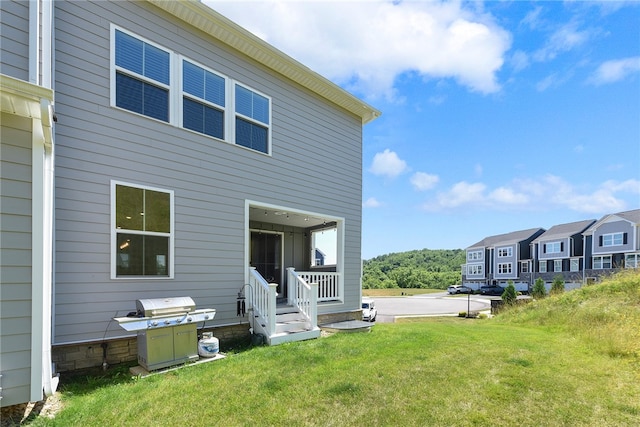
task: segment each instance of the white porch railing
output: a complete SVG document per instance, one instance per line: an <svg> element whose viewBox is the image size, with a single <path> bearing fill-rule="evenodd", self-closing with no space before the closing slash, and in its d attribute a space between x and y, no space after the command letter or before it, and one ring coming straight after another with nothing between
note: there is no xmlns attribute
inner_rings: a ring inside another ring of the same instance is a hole
<svg viewBox="0 0 640 427"><path fill-rule="evenodd" d="M308 283L316 283L318 286L317 302L321 302L341 300L342 298L340 287L340 273L332 272L297 272L297 276Z"/></svg>
<svg viewBox="0 0 640 427"><path fill-rule="evenodd" d="M276 331L276 292L277 284L270 284L258 273L255 267L250 267L250 272L249 279L251 298L249 302L250 306L253 310L253 315L263 328L266 335L270 336Z"/></svg>
<svg viewBox="0 0 640 427"><path fill-rule="evenodd" d="M309 283L302 278L291 266L287 270L288 301L302 313L309 323L311 329L315 329L317 326L317 308L318 292L316 283Z"/></svg>

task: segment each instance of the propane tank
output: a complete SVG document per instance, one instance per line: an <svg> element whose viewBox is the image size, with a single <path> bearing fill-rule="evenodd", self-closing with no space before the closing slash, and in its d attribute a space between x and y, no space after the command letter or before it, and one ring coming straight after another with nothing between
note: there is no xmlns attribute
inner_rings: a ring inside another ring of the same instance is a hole
<svg viewBox="0 0 640 427"><path fill-rule="evenodd" d="M204 357L213 357L217 355L219 351L219 342L218 338L214 337L212 332L203 332L202 337L198 343L198 352L199 356Z"/></svg>

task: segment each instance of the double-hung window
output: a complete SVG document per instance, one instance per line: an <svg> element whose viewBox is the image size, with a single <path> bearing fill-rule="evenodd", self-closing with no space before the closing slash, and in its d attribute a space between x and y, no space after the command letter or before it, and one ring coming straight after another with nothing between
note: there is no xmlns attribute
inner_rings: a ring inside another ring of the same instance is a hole
<svg viewBox="0 0 640 427"><path fill-rule="evenodd" d="M511 257L512 255L512 249L513 248L509 247L498 248L498 257Z"/></svg>
<svg viewBox="0 0 640 427"><path fill-rule="evenodd" d="M269 153L270 115L270 99L244 86L235 83L235 143L248 148L265 153Z"/></svg>
<svg viewBox="0 0 640 427"><path fill-rule="evenodd" d="M624 233L613 233L611 234L606 234L602 235L602 242L601 246L617 246L625 244L624 240Z"/></svg>
<svg viewBox="0 0 640 427"><path fill-rule="evenodd" d="M271 98L181 55L135 35L112 24L112 44L111 105L234 144L267 154L271 154Z"/></svg>
<svg viewBox="0 0 640 427"><path fill-rule="evenodd" d="M580 262L578 258L572 258L570 261L570 270L571 272L575 272L579 271L580 266Z"/></svg>
<svg viewBox="0 0 640 427"><path fill-rule="evenodd" d="M207 70L187 60L183 60L182 84L183 98L183 127L192 130L221 139L225 139L225 92L226 82L224 77Z"/></svg>
<svg viewBox="0 0 640 427"><path fill-rule="evenodd" d="M542 273L546 273L547 271L547 261L545 260L541 261L539 261L539 272Z"/></svg>
<svg viewBox="0 0 640 427"><path fill-rule="evenodd" d="M166 122L170 122L170 62L171 56L169 52L120 30L115 28L115 105L121 108Z"/></svg>
<svg viewBox="0 0 640 427"><path fill-rule="evenodd" d="M558 259L553 261L554 265L554 272L562 272L562 268L563 262L561 259Z"/></svg>
<svg viewBox="0 0 640 427"><path fill-rule="evenodd" d="M595 256L593 259L593 269L608 269L612 267L612 261L611 256Z"/></svg>
<svg viewBox="0 0 640 427"><path fill-rule="evenodd" d="M173 192L164 190L112 181L112 278L133 277L173 277Z"/></svg>
<svg viewBox="0 0 640 427"><path fill-rule="evenodd" d="M512 273L512 264L510 263L499 263L498 266L498 273L501 274L508 274Z"/></svg>

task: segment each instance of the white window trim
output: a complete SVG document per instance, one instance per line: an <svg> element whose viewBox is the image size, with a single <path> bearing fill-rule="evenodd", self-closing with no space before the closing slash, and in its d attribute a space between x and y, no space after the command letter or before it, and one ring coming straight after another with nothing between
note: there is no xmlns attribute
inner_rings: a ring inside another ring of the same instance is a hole
<svg viewBox="0 0 640 427"><path fill-rule="evenodd" d="M624 233L622 232L614 232L616 233L611 233L603 234L602 237L602 247L609 247L622 246L624 241ZM608 243L604 241L607 237L611 237L611 244L606 244ZM620 236L620 243L615 243L615 238L616 236Z"/></svg>
<svg viewBox="0 0 640 427"><path fill-rule="evenodd" d="M199 135L225 142L235 140L228 137L230 135L232 123L229 117L231 113L230 107L234 98L233 94L229 95L232 88L232 82L234 81L225 75L210 68L196 61L181 55L177 55L177 74L179 77L177 80L179 99L176 103L178 126L182 129ZM225 103L224 107L185 92L183 83L184 79L183 72L183 61L189 62L203 69L224 79ZM184 127L183 122L183 98L186 97L200 103L222 111L224 115L223 126L224 126L222 139L190 129Z"/></svg>
<svg viewBox="0 0 640 427"><path fill-rule="evenodd" d="M476 250L474 251L469 251L467 255L467 260L472 261L477 260L481 260L483 259L482 254L483 251L481 250Z"/></svg>
<svg viewBox="0 0 640 427"><path fill-rule="evenodd" d="M231 120L230 132L232 132L232 137L228 140L233 142L234 144L241 148L247 149L251 151L268 155L271 155L272 149L272 98L266 94L238 81L233 80L231 86L231 102L230 111L232 112L231 116ZM269 105L268 119L269 123L267 124L246 116L237 112L235 106L235 87L236 85L244 88L268 99ZM249 122L263 127L267 126L267 152L265 153L237 144L236 144L235 129L235 120L237 116Z"/></svg>
<svg viewBox="0 0 640 427"><path fill-rule="evenodd" d="M612 256L610 255L602 255L600 256L594 256L593 259L593 269L597 270L608 269L612 268ZM604 267L605 260L607 260L610 265L609 267ZM599 260L599 267L596 267L596 260Z"/></svg>
<svg viewBox="0 0 640 427"><path fill-rule="evenodd" d="M539 272L542 273L547 273L547 261L545 260L541 261L539 261ZM544 269L543 267L544 265Z"/></svg>
<svg viewBox="0 0 640 427"><path fill-rule="evenodd" d="M570 261L570 271L572 272L576 272L580 271L580 263L579 258L571 258ZM575 268L574 270L574 266L575 264Z"/></svg>
<svg viewBox="0 0 640 427"><path fill-rule="evenodd" d="M625 254L625 268L640 268L640 253L633 253L629 254ZM632 264L634 265L629 265L629 260L632 259Z"/></svg>
<svg viewBox="0 0 640 427"><path fill-rule="evenodd" d="M507 247L501 247L497 249L498 255L498 257L503 258L512 257L513 255L513 248L509 246ZM506 255L501 254L502 251L506 251Z"/></svg>
<svg viewBox="0 0 640 427"><path fill-rule="evenodd" d="M111 23L110 28L110 107L164 124L168 124L203 137L225 142L261 155L272 156L273 98L266 94L250 86L231 78L204 65L199 62L184 56L135 33ZM115 35L116 29L166 52L170 54L170 83L168 87L162 83L123 69L127 73L143 81L169 90L169 120L165 121L116 106L116 73L120 68L115 65ZM184 96L182 78L183 80L182 63L184 59L225 79L224 135L224 140L183 127L183 112L182 101ZM236 84L268 99L269 105L268 117L269 123L267 124L235 112L235 88ZM267 128L267 151L263 152L237 144L235 138L235 123L236 115L250 122Z"/></svg>
<svg viewBox="0 0 640 427"><path fill-rule="evenodd" d="M511 263L498 263L497 267L499 276L500 275L511 274L513 273L513 264ZM509 271L504 271L506 266L507 268L505 269Z"/></svg>
<svg viewBox="0 0 640 427"><path fill-rule="evenodd" d="M563 242L557 241L554 242L552 242L546 243L546 254L555 254L560 253L562 252L561 247ZM557 245L557 251L556 249L555 251L556 247Z"/></svg>
<svg viewBox="0 0 640 427"><path fill-rule="evenodd" d="M467 264L467 275L470 276L482 276L484 273L483 264Z"/></svg>
<svg viewBox="0 0 640 427"><path fill-rule="evenodd" d="M161 188L115 180L111 180L110 189L110 217L110 222L111 234L110 239L111 243L110 248L110 258L111 262L110 271L110 278L113 280L165 280L174 278L174 246L175 230L174 217L175 213L174 194L173 190L168 190ZM166 276L117 276L116 268L117 264L117 253L116 249L117 243L116 216L116 185L120 185L130 187L166 193L170 195L170 233L164 233L143 232L139 233L133 232L131 234L158 235L166 236L164 235L169 234L169 259L167 263L170 273Z"/></svg>
<svg viewBox="0 0 640 427"><path fill-rule="evenodd" d="M562 259L555 259L557 260L553 260L554 266L554 272L562 272ZM558 267L558 263L559 265L559 270Z"/></svg>

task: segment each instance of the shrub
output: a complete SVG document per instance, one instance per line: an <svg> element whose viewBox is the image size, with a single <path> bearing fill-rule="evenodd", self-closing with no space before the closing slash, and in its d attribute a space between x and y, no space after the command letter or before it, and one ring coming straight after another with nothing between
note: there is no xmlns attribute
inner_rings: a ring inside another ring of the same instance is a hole
<svg viewBox="0 0 640 427"><path fill-rule="evenodd" d="M546 294L546 290L544 282L542 278L536 278L534 286L532 292L532 296L537 299L545 298Z"/></svg>
<svg viewBox="0 0 640 427"><path fill-rule="evenodd" d="M465 317L467 316L467 312L466 311L462 311L458 313L458 317Z"/></svg>
<svg viewBox="0 0 640 427"><path fill-rule="evenodd" d="M501 296L501 297L505 304L512 305L516 302L517 298L517 294L513 281L509 280L508 284Z"/></svg>
<svg viewBox="0 0 640 427"><path fill-rule="evenodd" d="M565 282L563 277L559 275L554 278L552 285L550 293L553 294L560 294L564 292L565 288Z"/></svg>

